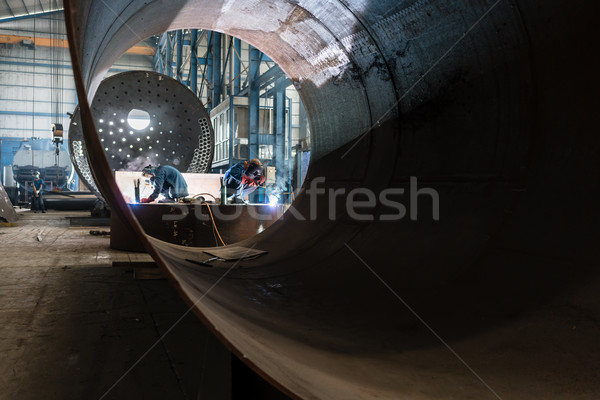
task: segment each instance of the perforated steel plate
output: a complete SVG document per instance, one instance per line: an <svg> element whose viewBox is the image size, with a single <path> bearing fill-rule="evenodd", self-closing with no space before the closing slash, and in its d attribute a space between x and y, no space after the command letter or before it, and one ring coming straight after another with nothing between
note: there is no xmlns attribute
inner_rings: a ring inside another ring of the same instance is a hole
<svg viewBox="0 0 600 400"><path fill-rule="evenodd" d="M194 93L177 81L164 75L153 72L133 71L115 75L104 80L100 85L92 102L92 111L97 129L112 170L140 170L147 165L170 165L182 172L202 173L207 172L210 168L214 151L214 135L208 112ZM72 160L81 178L92 191L99 194L89 168L79 120L79 109L77 108L72 119L69 132L69 140Z"/></svg>

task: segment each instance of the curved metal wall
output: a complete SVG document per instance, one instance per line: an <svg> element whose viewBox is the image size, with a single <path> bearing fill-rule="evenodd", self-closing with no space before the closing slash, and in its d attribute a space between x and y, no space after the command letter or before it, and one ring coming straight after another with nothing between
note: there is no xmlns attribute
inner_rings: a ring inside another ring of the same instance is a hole
<svg viewBox="0 0 600 400"><path fill-rule="evenodd" d="M137 229L149 250L196 312L238 356L285 392L300 398L467 398L556 399L594 397L600 392L597 370L600 304L597 298L600 221L596 206L600 191L598 154L600 139L594 133L593 84L597 83L598 57L593 51L595 3L552 0L456 1L273 0L269 1L110 1L65 2L79 97L91 99L104 73L123 51L151 34L182 28L199 28L225 32L253 44L279 64L296 85L309 114L314 155L304 188L294 204L295 210L243 245L270 252L265 257L243 262L243 268L199 268L184 260L201 256L201 249L180 248L146 237L118 194L95 131L87 103L82 100L82 123L95 179L117 212ZM308 189L319 181L320 188L350 190L361 186L377 193L386 188L405 189L402 202L416 201L401 221L383 221L380 216L400 211L396 208L377 204L373 221L359 221L340 204L332 215L326 193L313 202ZM431 190L439 195L439 221L432 215Z"/></svg>

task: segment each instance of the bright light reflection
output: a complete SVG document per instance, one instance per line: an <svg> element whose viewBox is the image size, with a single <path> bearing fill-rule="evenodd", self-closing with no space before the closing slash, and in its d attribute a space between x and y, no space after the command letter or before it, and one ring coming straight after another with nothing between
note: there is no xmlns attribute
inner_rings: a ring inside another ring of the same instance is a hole
<svg viewBox="0 0 600 400"><path fill-rule="evenodd" d="M129 113L127 118L127 122L133 129L138 130L142 130L148 127L150 123L150 117L149 113L143 110L139 109L132 109Z"/></svg>

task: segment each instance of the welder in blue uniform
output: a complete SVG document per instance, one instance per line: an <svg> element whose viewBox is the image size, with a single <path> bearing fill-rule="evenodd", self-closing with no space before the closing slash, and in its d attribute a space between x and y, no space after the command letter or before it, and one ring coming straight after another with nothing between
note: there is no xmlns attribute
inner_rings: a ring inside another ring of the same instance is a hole
<svg viewBox="0 0 600 400"><path fill-rule="evenodd" d="M175 202L189 195L186 181L180 172L173 167L167 165L155 167L151 165L149 165L142 170L143 176L150 179L154 187L153 193L149 197L141 199L141 203L149 203L155 201L161 193L166 199L160 202Z"/></svg>
<svg viewBox="0 0 600 400"><path fill-rule="evenodd" d="M225 187L228 201L235 203L243 203L246 196L255 190L265 182L265 177L262 164L258 159L251 159L253 160L238 163L236 164L226 171L223 179L224 183L224 188L221 188L222 191Z"/></svg>
<svg viewBox="0 0 600 400"><path fill-rule="evenodd" d="M34 180L32 183L33 190L32 205L31 210L37 213L40 209L44 214L46 211L43 196L43 191L46 186L44 180L40 178L40 172L36 171L34 174Z"/></svg>

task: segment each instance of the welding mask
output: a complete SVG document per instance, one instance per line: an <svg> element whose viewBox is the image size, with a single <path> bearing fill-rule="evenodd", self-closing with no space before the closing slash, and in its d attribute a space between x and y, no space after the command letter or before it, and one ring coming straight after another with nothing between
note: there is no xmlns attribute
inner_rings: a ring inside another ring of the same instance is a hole
<svg viewBox="0 0 600 400"><path fill-rule="evenodd" d="M149 178L155 175L155 168L150 165L147 165L142 171L142 175L147 178Z"/></svg>
<svg viewBox="0 0 600 400"><path fill-rule="evenodd" d="M260 180L261 177L263 173L263 169L261 165L255 163L251 163L246 170L245 175L254 180Z"/></svg>

